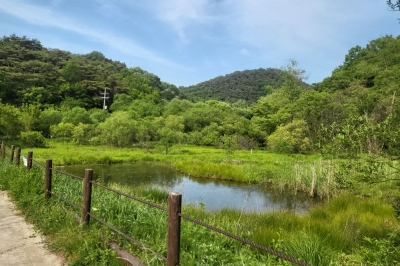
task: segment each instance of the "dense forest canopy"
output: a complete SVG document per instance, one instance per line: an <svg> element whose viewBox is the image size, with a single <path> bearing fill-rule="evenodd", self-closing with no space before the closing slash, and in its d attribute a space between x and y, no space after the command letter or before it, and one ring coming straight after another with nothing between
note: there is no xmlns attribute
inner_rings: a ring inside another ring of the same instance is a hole
<svg viewBox="0 0 400 266"><path fill-rule="evenodd" d="M259 97L264 96L269 92L266 86L268 85L273 88L277 88L281 86L283 82L282 75L282 70L270 68L266 69L260 68L260 69L240 71L235 72L224 76L220 76L210 80L188 87L180 87L180 88L189 100L195 101L216 100L231 102L235 102L239 100L244 100L250 103L256 102Z"/></svg>
<svg viewBox="0 0 400 266"><path fill-rule="evenodd" d="M320 83L311 86L305 83L306 73L294 60L280 69L261 69L238 72L187 88L181 92L173 85L162 82L157 76L139 68L127 68L123 63L105 58L100 52L94 52L84 55L78 55L55 49L43 48L39 41L13 35L0 39L0 135L6 138L23 137L27 139L40 135L59 138L82 144L105 144L118 146L141 145L146 147L154 141L162 145L167 153L171 146L177 143L223 147L229 149L263 147L275 152L294 153L307 153L319 151L323 154L339 154L343 153L399 156L398 125L400 121L400 105L398 99L400 80L400 37L385 36L372 41L364 47L357 46L350 49L342 64ZM102 93L106 87L110 95L108 110L102 110ZM239 84L249 84L244 90L231 91L230 96L225 93ZM201 94L207 85L209 95ZM250 84L256 84L257 90L252 90ZM194 101L186 100L184 94L190 99L199 99Z"/></svg>
<svg viewBox="0 0 400 266"><path fill-rule="evenodd" d="M59 157L71 157L63 163L82 162L82 157L76 154L78 145L106 145L128 149L111 149L87 147L91 152L108 151L119 153L118 159L111 159L106 153L101 159L91 154L86 157L101 162L119 162L122 156L128 161L140 159L175 163L174 167L190 176L216 177L251 182L263 182L285 191L289 188L292 192L306 191L310 197L328 197L328 201L346 191L340 200L316 209L307 216L290 214L288 228L281 228L279 219L275 219L278 230L263 234L274 236L266 243L291 254L305 243L314 250L305 252L312 265L338 264L343 265L359 265L361 261L374 265L395 263L399 261L400 234L394 217L400 215L400 201L399 196L400 174L400 36L383 36L371 41L364 47L357 45L343 55L343 63L335 68L330 76L318 83L307 85L307 73L294 59L280 69L267 68L239 71L185 88L162 82L159 77L138 67L128 68L124 63L106 58L102 53L95 51L83 55L43 47L38 40L13 35L0 38L0 139L24 147L60 146L74 152L70 155L60 152ZM400 1L386 2L392 10L400 10ZM304 217L320 224L328 224L326 228L312 226ZM364 204L345 205L361 198ZM103 108L103 93L107 91L106 109ZM377 205L382 199L389 202L391 206ZM372 228L385 229L378 236ZM299 232L302 236L299 241L292 232ZM250 173L236 178L235 172ZM284 239L281 234L285 229L289 238ZM197 148L193 146L215 147L220 149ZM140 152L140 156L128 154L132 151ZM328 222L332 220L337 221L333 228ZM265 228L265 215L260 223ZM356 219L360 211L366 215ZM220 213L226 221L226 211ZM334 245L325 245L333 239ZM283 157L275 153L290 154ZM236 149L249 150L238 153ZM341 235L344 227L348 231ZM46 155L49 149L42 149ZM353 193L357 198L347 196Z"/></svg>
<svg viewBox="0 0 400 266"><path fill-rule="evenodd" d="M24 104L34 104L65 105L72 107L77 106L88 108L101 108L103 104L101 97L104 89L108 89L111 103L115 94L124 93L139 97L144 97L150 93L154 100L171 99L177 96L179 92L176 86L161 81L157 76L139 68L127 68L124 63L107 59L102 53L95 51L88 54L80 55L57 49L44 48L38 40L12 35L0 39L0 97L3 103L7 103L17 106Z"/></svg>

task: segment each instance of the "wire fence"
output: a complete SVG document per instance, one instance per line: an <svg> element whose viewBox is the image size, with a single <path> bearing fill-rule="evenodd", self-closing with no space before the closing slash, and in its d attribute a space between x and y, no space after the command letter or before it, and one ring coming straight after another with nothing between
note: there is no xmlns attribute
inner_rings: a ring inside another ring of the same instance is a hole
<svg viewBox="0 0 400 266"><path fill-rule="evenodd" d="M51 191L50 190L51 195L55 196L55 197L64 202L68 204L78 210L81 210L81 206L79 206L70 201L66 199Z"/></svg>
<svg viewBox="0 0 400 266"><path fill-rule="evenodd" d="M85 177L76 176L52 167L52 160L47 160L45 164L33 159L33 153L29 152L27 158L26 166L29 170L32 166L32 161L36 166L45 170L45 193L53 196L71 206L77 210L82 210L82 215L81 222L88 223L90 217L142 248L152 253L159 258L165 261L167 266L179 264L180 236L180 219L182 218L196 224L245 244L251 246L297 265L306 266L310 265L284 253L272 249L258 244L250 240L241 237L181 213L180 209L181 205L181 195L178 193L170 193L168 204L168 209L162 206L117 190L106 186L92 180L93 172L88 169L85 172ZM92 213L90 209L90 204L92 195L91 190L92 185L106 190L122 196L168 213L168 223L167 256L163 255L123 232L114 226L108 223ZM62 196L51 190L51 184L52 172L53 172L82 181L84 187L83 192L83 206L79 206ZM10 162L13 163L13 145L10 149L2 141L1 146L1 156L4 160L8 152L10 155ZM19 159L15 161L19 162ZM48 199L50 196L46 196Z"/></svg>
<svg viewBox="0 0 400 266"><path fill-rule="evenodd" d="M168 211L167 208L164 207L148 201L138 198L133 196L116 190L106 186L100 184L93 181L89 182L96 186L100 187L107 190L131 199L142 203L147 205L164 211Z"/></svg>

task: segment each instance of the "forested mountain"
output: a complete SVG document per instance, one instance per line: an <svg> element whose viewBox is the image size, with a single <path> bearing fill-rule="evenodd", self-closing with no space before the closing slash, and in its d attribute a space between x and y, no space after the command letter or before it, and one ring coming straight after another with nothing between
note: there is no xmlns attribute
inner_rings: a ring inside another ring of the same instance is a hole
<svg viewBox="0 0 400 266"><path fill-rule="evenodd" d="M351 48L346 56L343 64L335 69L330 77L325 78L318 86L319 95L329 95L329 100L331 109L330 116L326 117L326 124L342 122L357 117L362 117L363 121L371 125L375 125L381 123L389 118L391 119L400 114L400 103L398 99L400 86L400 37L385 36L372 41L363 48L359 46Z"/></svg>
<svg viewBox="0 0 400 266"><path fill-rule="evenodd" d="M205 84L214 84L203 97L213 98L217 95L226 95L218 100L208 100L194 102L179 98L179 91L175 86L161 82L158 77L139 68L126 68L125 64L107 59L99 51L84 55L75 55L68 52L43 48L38 41L12 36L0 39L0 137L11 138L34 131L47 137L51 136L70 140L77 143L104 144L123 146L154 141L161 143L167 148L174 143L182 143L233 148L248 148L259 146L276 152L297 153L320 152L324 154L352 153L356 156L362 154L400 156L399 126L400 120L400 37L385 36L372 41L365 47L355 46L345 55L343 64L339 66L321 83L310 86L304 83L305 73L294 60L281 69L265 69L237 72L199 84L199 91L193 86L184 92L204 92ZM113 97L109 110L102 110L102 100L100 96L106 87ZM233 91L230 96L222 93L228 91L228 84L248 84L247 90ZM257 84L258 91L252 91L249 84ZM192 94L189 99L200 99L200 95Z"/></svg>
<svg viewBox="0 0 400 266"><path fill-rule="evenodd" d="M139 68L127 68L124 63L107 59L102 53L94 51L88 54L80 55L57 49L44 48L38 40L12 35L0 39L0 97L3 103L8 103L19 106L23 103L48 104L79 106L87 108L102 107L102 94L106 88L110 94L110 103L115 94L122 93L130 94L136 97L143 97L150 94L156 101L162 98L171 99L179 94L177 87L160 81L158 77Z"/></svg>
<svg viewBox="0 0 400 266"><path fill-rule="evenodd" d="M256 102L259 97L264 96L268 93L266 86L268 85L274 88L278 88L283 84L282 71L278 69L270 68L265 69L261 68L260 69L239 71L212 79L189 87L180 87L181 90L187 98L193 101L217 100L229 102L235 102L239 100L244 100L250 103Z"/></svg>
<svg viewBox="0 0 400 266"><path fill-rule="evenodd" d="M25 147L46 146L47 138L52 138L51 143L58 141L75 144L66 149L77 149L77 145L107 145L119 147L141 147L153 155L141 157L150 160L161 158L157 151L173 154L162 161L179 163L190 175L195 168L203 168L206 176L214 176L216 170L231 178L232 171L246 171L251 180L262 180L286 190L286 182L292 182L294 192L308 190L311 196L326 196L342 194L341 189L346 189L346 193L354 193L361 198L386 198L396 208L385 208L375 212L399 216L400 154L400 37L384 36L372 41L364 47L357 46L350 49L342 64L320 83L310 86L305 83L305 71L294 60L280 69L263 69L238 72L187 88L183 91L194 101L180 98L179 91L174 85L164 83L155 75L138 68L128 68L122 63L106 59L99 51L77 56L65 51L45 48L36 40L11 36L0 39L0 139L19 141ZM399 232L382 231L382 239L365 237L350 226L349 233L344 234L344 238L364 240L371 249L358 245L356 255L340 252L335 256L328 246L326 253L343 265L356 265L356 258L366 258L366 263L376 260L376 265L398 261ZM235 149L263 149L276 153L319 154L323 156L297 156L291 159L293 172L284 166L276 154L250 153L236 157ZM182 145L217 146L226 152L223 160L220 159L221 150L212 151L216 156L209 156L199 148L192 159L192 151ZM106 87L112 99L108 110L103 110L100 95ZM340 220L339 224L363 222L354 218L352 206ZM370 200L364 208L367 214L364 224L378 224L370 214L374 206ZM324 230L319 230L324 234L323 238L306 238L309 243L318 245L327 239ZM244 163L238 168L227 167L229 163ZM268 165L265 159L252 159L257 157L274 158ZM343 209L339 200L333 209ZM177 144L181 146L171 152L171 147ZM339 240L338 251L344 247ZM317 260L316 265L328 265ZM104 151L103 147L89 150ZM381 219L379 224L389 224ZM316 208L317 217L322 213ZM136 160L136 154L128 160ZM76 163L81 157L72 159ZM346 195L343 202L350 200ZM112 160L105 156L104 161Z"/></svg>

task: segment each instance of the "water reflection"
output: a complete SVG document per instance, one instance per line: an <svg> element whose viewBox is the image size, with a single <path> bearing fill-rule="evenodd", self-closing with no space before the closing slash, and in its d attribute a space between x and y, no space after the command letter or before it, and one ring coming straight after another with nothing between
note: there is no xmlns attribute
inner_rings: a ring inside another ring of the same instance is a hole
<svg viewBox="0 0 400 266"><path fill-rule="evenodd" d="M269 211L280 211L284 210L293 211L297 213L305 213L309 208L318 203L318 200L307 197L304 193L293 195L289 193L270 189L263 185L249 184L238 182L199 178L188 177L176 171L171 167L162 164L146 163L136 163L134 164L98 165L86 165L68 166L64 169L70 173L76 175L83 175L85 169L89 168L93 169L94 177L106 183L113 182L131 186L140 186L147 185L160 187L169 191L180 192L183 196L183 202L193 204L204 204L207 210L218 210L224 208L230 208L248 211L260 212Z"/></svg>

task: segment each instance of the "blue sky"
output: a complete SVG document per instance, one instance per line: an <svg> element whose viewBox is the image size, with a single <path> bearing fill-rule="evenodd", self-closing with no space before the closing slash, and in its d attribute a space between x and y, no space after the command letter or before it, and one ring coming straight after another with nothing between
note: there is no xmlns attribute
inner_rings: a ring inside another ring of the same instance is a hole
<svg viewBox="0 0 400 266"><path fill-rule="evenodd" d="M340 65L349 49L357 45L364 46L371 40L387 35L400 36L399 12L389 12L385 0L281 0L277 1L255 0L67 0L0 0L0 36L7 36L13 34L39 39L44 47L61 49L80 54L96 51L102 52L107 58L124 62L129 67L137 66L159 76L161 80L179 86L188 86L239 70L266 68L282 68L293 58L309 75L308 83L319 82L330 75L334 68Z"/></svg>

